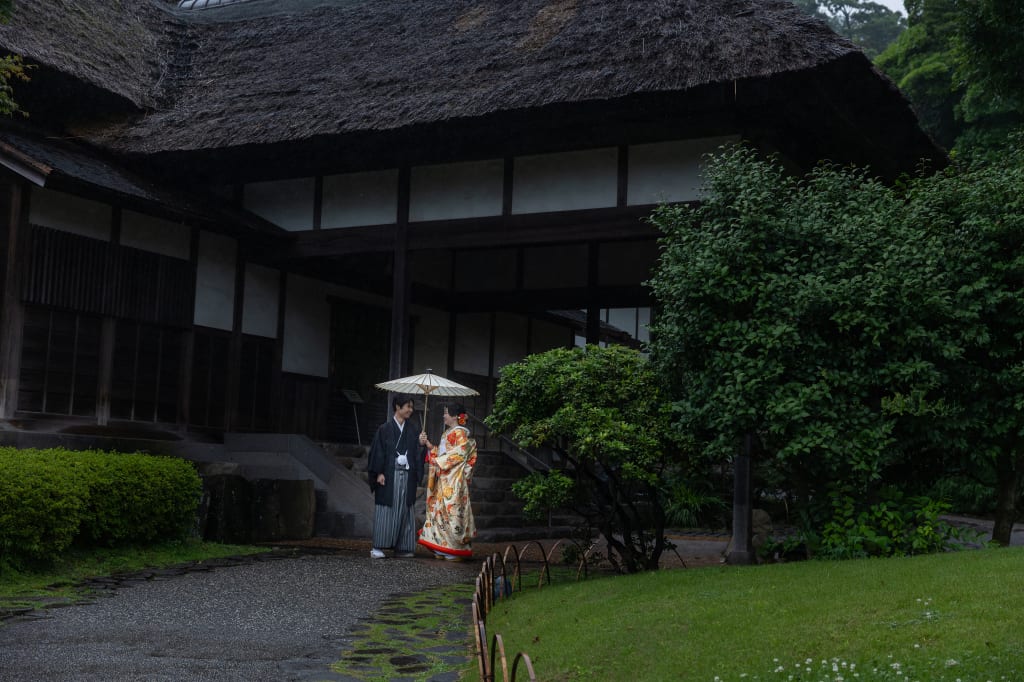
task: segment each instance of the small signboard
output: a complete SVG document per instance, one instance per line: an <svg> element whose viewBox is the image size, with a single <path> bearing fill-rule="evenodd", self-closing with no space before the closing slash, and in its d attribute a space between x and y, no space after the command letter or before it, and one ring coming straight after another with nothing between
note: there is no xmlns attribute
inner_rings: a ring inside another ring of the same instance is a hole
<svg viewBox="0 0 1024 682"><path fill-rule="evenodd" d="M361 404L364 402L363 400L357 391L350 389L341 389L342 394L347 401L353 404Z"/></svg>

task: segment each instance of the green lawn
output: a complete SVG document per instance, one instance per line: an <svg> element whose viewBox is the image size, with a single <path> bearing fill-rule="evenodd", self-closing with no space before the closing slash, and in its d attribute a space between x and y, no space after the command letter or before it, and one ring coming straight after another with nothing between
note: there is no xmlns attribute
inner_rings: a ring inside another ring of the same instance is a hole
<svg viewBox="0 0 1024 682"><path fill-rule="evenodd" d="M0 606L34 606L48 603L58 597L73 601L82 593L75 585L85 578L107 576L150 568L164 567L191 561L197 561L267 551L267 547L231 545L190 540L135 547L82 550L70 550L54 565L32 571L18 571L0 565Z"/></svg>
<svg viewBox="0 0 1024 682"><path fill-rule="evenodd" d="M760 680L832 682L869 680L990 682L1024 681L1024 548L969 551L900 559L877 559L840 562L805 562L754 567L723 567L675 570L550 585L538 590L533 582L509 601L499 602L488 618L488 634L501 633L510 662L516 651L529 653L539 680L693 680L731 682Z"/></svg>

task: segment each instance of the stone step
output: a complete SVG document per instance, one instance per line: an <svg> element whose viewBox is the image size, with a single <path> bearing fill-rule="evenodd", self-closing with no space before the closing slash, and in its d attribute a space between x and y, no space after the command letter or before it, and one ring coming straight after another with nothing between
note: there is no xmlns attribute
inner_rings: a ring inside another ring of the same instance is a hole
<svg viewBox="0 0 1024 682"><path fill-rule="evenodd" d="M470 487L475 490L495 490L507 492L509 496L513 496L512 489L512 485L519 479L515 478L480 476L474 476Z"/></svg>

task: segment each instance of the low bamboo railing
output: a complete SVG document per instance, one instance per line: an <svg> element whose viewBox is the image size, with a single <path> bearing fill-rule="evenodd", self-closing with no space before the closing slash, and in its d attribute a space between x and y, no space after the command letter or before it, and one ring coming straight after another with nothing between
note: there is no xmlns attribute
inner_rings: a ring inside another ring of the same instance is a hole
<svg viewBox="0 0 1024 682"><path fill-rule="evenodd" d="M510 671L503 640L500 634L495 633L488 642L486 626L486 618L496 602L509 597L515 591L523 589L522 561L534 547L539 551L541 567L536 588L551 583L551 558L567 541L559 540L546 551L540 541L529 541L520 552L515 545L508 545L503 554L494 553L484 561L477 579L472 606L473 627L480 678L482 682L496 682L495 672L497 663L501 667L501 682L516 682L521 665L528 682L537 680L529 654L521 651L515 654ZM574 541L573 543L579 550L579 563L575 576L577 581L588 576L588 564L594 545L584 548Z"/></svg>

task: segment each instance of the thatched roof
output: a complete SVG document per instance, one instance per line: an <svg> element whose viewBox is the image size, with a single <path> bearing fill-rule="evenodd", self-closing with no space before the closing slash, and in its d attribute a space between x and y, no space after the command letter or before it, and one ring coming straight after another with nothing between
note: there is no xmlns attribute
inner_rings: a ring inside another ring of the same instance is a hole
<svg viewBox="0 0 1024 682"><path fill-rule="evenodd" d="M851 78L881 110L855 112L852 119L875 116L874 126L893 126L893 138L902 140L909 158L937 153L919 130L904 99L855 47L785 0L346 0L247 1L188 11L159 0L108 0L89 4L66 0L18 2L13 23L0 29L0 45L131 102L144 111L113 123L106 120L77 125L74 131L93 143L130 155L175 154L300 143L436 126L518 112L663 93L688 92L716 84L734 86L790 74L818 72L821 78ZM804 97L798 90L783 99Z"/></svg>
<svg viewBox="0 0 1024 682"><path fill-rule="evenodd" d="M11 23L0 25L0 46L4 51L22 55L42 70L31 72L34 79L49 80L55 74L71 78L86 88L91 88L121 100L124 105L140 109L156 106L166 85L161 79L174 56L174 43L178 38L181 24L173 19L167 4L153 0L104 0L100 2L79 2L75 0L17 0Z"/></svg>

